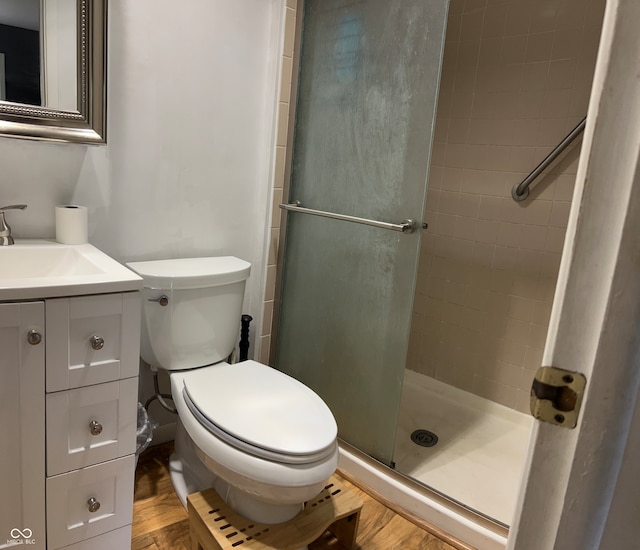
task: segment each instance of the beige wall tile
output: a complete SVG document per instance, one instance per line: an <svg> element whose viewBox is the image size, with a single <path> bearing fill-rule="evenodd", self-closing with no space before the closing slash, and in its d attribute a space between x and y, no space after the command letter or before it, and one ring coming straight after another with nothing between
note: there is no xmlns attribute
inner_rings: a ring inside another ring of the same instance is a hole
<svg viewBox="0 0 640 550"><path fill-rule="evenodd" d="M561 255L558 253L552 253L546 252L542 254L540 262L540 274L549 277L556 277L560 267Z"/></svg>
<svg viewBox="0 0 640 550"><path fill-rule="evenodd" d="M542 363L543 351L541 348L536 348L528 344L525 348L525 357L523 363L523 367L529 371L534 372L540 367Z"/></svg>
<svg viewBox="0 0 640 550"><path fill-rule="evenodd" d="M266 283L265 302L273 301L274 299L275 292L276 270L276 266L268 266L267 268Z"/></svg>
<svg viewBox="0 0 640 550"><path fill-rule="evenodd" d="M292 71L292 67L293 61L291 57L283 56L282 59L281 75L280 96L280 102L289 103L291 94Z"/></svg>
<svg viewBox="0 0 640 550"><path fill-rule="evenodd" d="M485 268L490 268L493 264L495 252L495 246L492 244L476 242L474 245L474 254L471 261L476 265L475 271Z"/></svg>
<svg viewBox="0 0 640 550"><path fill-rule="evenodd" d="M442 190L440 194L439 207L439 212L447 214L456 214L459 196L459 193Z"/></svg>
<svg viewBox="0 0 640 550"><path fill-rule="evenodd" d="M296 10L290 7L286 7L285 26L285 31L284 40L283 55L287 57L293 57L295 39L296 23Z"/></svg>
<svg viewBox="0 0 640 550"><path fill-rule="evenodd" d="M530 413L530 392L518 389L515 391L516 397L516 402L514 408L516 410L523 413L528 414ZM531 381L529 381L528 386L531 387Z"/></svg>
<svg viewBox="0 0 640 550"><path fill-rule="evenodd" d="M277 138L276 147L287 147L288 120L289 122L289 103L281 102L279 103L278 116Z"/></svg>
<svg viewBox="0 0 640 550"><path fill-rule="evenodd" d="M260 349L260 354L258 360L261 363L265 365L269 365L269 356L271 336L261 336L260 339L261 348Z"/></svg>
<svg viewBox="0 0 640 550"><path fill-rule="evenodd" d="M458 218L458 216L451 215L442 213L438 213L437 218L437 223L435 229L439 235L450 237L455 236L456 230L456 225Z"/></svg>
<svg viewBox="0 0 640 550"><path fill-rule="evenodd" d="M499 361L498 366L496 381L515 390L520 386L524 370L523 367Z"/></svg>
<svg viewBox="0 0 640 550"><path fill-rule="evenodd" d="M462 17L462 13L456 13L452 12L450 7L449 15L447 23L447 27L445 39L445 43L457 42L460 40L461 34Z"/></svg>
<svg viewBox="0 0 640 550"><path fill-rule="evenodd" d="M543 251L546 249L547 233L547 227L540 225L524 225L522 229L522 247L527 251Z"/></svg>
<svg viewBox="0 0 640 550"><path fill-rule="evenodd" d="M296 30L296 14L297 0L287 0L286 5L283 49L281 61L280 92L278 111L276 144L274 170L274 187L272 193L272 217L267 264L267 274L265 286L265 299L263 321L261 332L259 361L268 365L270 349L274 303L276 275L276 269L281 213L278 206L283 201L283 190L286 167L287 147L287 136L289 120L290 100L293 78L293 58Z"/></svg>
<svg viewBox="0 0 640 550"><path fill-rule="evenodd" d="M536 200L526 203L525 201L526 206L522 208L522 214L521 221L526 224L541 226L549 226L553 207L555 203L551 201Z"/></svg>
<svg viewBox="0 0 640 550"><path fill-rule="evenodd" d="M479 48L477 61L479 70L483 71L490 67L496 66L496 64L500 61L503 51L502 47L504 39L501 37L483 37Z"/></svg>
<svg viewBox="0 0 640 550"><path fill-rule="evenodd" d="M274 307L274 301L265 301L263 309L263 314L265 321L262 328L262 336L267 336L271 334L272 330L272 322Z"/></svg>
<svg viewBox="0 0 640 550"><path fill-rule="evenodd" d="M548 325L549 320L551 313L552 306L551 302L546 302L535 300L534 303L532 322L539 325Z"/></svg>
<svg viewBox="0 0 640 550"><path fill-rule="evenodd" d="M531 323L526 322L515 319L510 319L502 332L501 336L512 344L519 344L523 346L527 345L530 341L530 331ZM518 358L519 358L518 364L521 365L524 358L524 348L518 348L519 352Z"/></svg>
<svg viewBox="0 0 640 550"><path fill-rule="evenodd" d="M458 168L448 167L443 167L442 170L441 186L440 187L443 191L456 192L460 191L461 182L462 178L462 169Z"/></svg>
<svg viewBox="0 0 640 550"><path fill-rule="evenodd" d="M536 301L531 299L516 297L518 296L512 296L510 297L508 314L509 318L529 323L533 319Z"/></svg>
<svg viewBox="0 0 640 550"><path fill-rule="evenodd" d="M527 62L523 68L521 84L521 89L524 96L537 92L544 92L546 89L546 84L549 72L549 62Z"/></svg>
<svg viewBox="0 0 640 550"><path fill-rule="evenodd" d="M548 89L545 94L543 103L542 116L544 118L563 118L567 117L571 103L572 95L572 91L569 87L562 89Z"/></svg>
<svg viewBox="0 0 640 550"><path fill-rule="evenodd" d="M501 54L499 58L502 63L507 64L520 64L524 63L527 49L527 36L508 36L503 39L501 46Z"/></svg>
<svg viewBox="0 0 640 550"><path fill-rule="evenodd" d="M539 298L540 287L539 278L536 274L522 273L516 273L511 290L512 294L519 297L535 299ZM554 285L551 292L553 293Z"/></svg>
<svg viewBox="0 0 640 550"><path fill-rule="evenodd" d="M464 10L465 0L450 0L449 11L450 15L460 15L460 17Z"/></svg>
<svg viewBox="0 0 640 550"><path fill-rule="evenodd" d="M473 9L467 10L466 5L465 6L465 13L463 13L461 23L461 39L476 42L481 40L484 14L483 9Z"/></svg>
<svg viewBox="0 0 640 550"><path fill-rule="evenodd" d="M566 231L566 228L551 227L547 228L547 232L544 251L558 254L562 253Z"/></svg>
<svg viewBox="0 0 640 550"><path fill-rule="evenodd" d="M537 288L534 297L538 300L547 302L551 302L553 299L556 283L556 277L541 277L537 282Z"/></svg>
<svg viewBox="0 0 640 550"><path fill-rule="evenodd" d="M585 4L584 0L564 0L563 2L559 3L556 16L556 27L558 30L579 29L583 27L586 15Z"/></svg>
<svg viewBox="0 0 640 550"><path fill-rule="evenodd" d="M552 49L554 49L554 32L550 31L551 32L542 32L534 34L530 34L528 37L525 58L525 63L530 63L549 62L552 57ZM554 59L562 59L563 57L556 56Z"/></svg>
<svg viewBox="0 0 640 550"><path fill-rule="evenodd" d="M556 14L558 3L556 0L538 0L534 9L531 10L531 18L529 32L532 33L540 33L554 30L556 25Z"/></svg>
<svg viewBox="0 0 640 550"><path fill-rule="evenodd" d="M277 265L278 248L279 244L280 232L279 228L271 228L270 233L270 238L268 256L267 265Z"/></svg>
<svg viewBox="0 0 640 550"><path fill-rule="evenodd" d="M474 13L478 13L482 16L485 9L487 5L487 0L465 0L464 9L463 14Z"/></svg>
<svg viewBox="0 0 640 550"><path fill-rule="evenodd" d="M458 194L458 212L462 217L473 218L478 218L479 213L481 198L480 196L473 194L463 193Z"/></svg>
<svg viewBox="0 0 640 550"><path fill-rule="evenodd" d="M448 130L446 134L447 143L468 143L469 135L470 118L450 118L448 126Z"/></svg>
<svg viewBox="0 0 640 550"><path fill-rule="evenodd" d="M272 227L276 228L280 226L281 212L279 206L283 201L283 189L279 188L274 188L272 194L273 199L272 208Z"/></svg>
<svg viewBox="0 0 640 550"><path fill-rule="evenodd" d="M441 189L443 176L444 167L431 165L428 178L428 191L439 189ZM426 208L429 208L428 204Z"/></svg>
<svg viewBox="0 0 640 550"><path fill-rule="evenodd" d="M549 224L554 227L566 228L567 226L569 214L571 206L571 202L559 201L554 201L552 205L552 209L550 213L550 217Z"/></svg>
<svg viewBox="0 0 640 550"><path fill-rule="evenodd" d="M529 31L531 16L530 11L530 6L522 2L515 2L510 5L506 6L505 36L527 35Z"/></svg>
<svg viewBox="0 0 640 550"><path fill-rule="evenodd" d="M601 27L605 9L605 2L600 1L596 1L587 3L585 18L585 28L590 29L594 32L599 32Z"/></svg>
<svg viewBox="0 0 640 550"><path fill-rule="evenodd" d="M579 56L582 42L581 38L583 30L580 27L575 29L559 29L555 32L552 40L551 41L552 45L551 60L577 59Z"/></svg>
<svg viewBox="0 0 640 550"><path fill-rule="evenodd" d="M561 59L563 60L552 61L549 66L547 85L547 90L568 89L572 89L576 73L577 63L577 59ZM590 75L592 78L593 74L591 71Z"/></svg>
<svg viewBox="0 0 640 550"><path fill-rule="evenodd" d="M481 378L476 375L473 388L475 393L482 397L500 403L504 403L505 405L513 408L515 405L515 394L510 387L488 379Z"/></svg>
<svg viewBox="0 0 640 550"><path fill-rule="evenodd" d="M275 159L274 182L274 188L283 188L284 184L286 161L286 147L282 146L277 146L276 149Z"/></svg>

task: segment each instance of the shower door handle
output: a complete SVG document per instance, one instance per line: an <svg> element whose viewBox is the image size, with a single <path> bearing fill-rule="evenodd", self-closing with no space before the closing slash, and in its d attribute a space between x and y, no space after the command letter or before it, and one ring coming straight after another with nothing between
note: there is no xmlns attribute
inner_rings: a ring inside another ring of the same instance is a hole
<svg viewBox="0 0 640 550"><path fill-rule="evenodd" d="M293 203L285 204L280 204L279 207L284 210L324 217L386 229L406 233L414 233L419 223L412 219L406 219L399 223L392 223L330 212L303 207L298 200ZM426 228L426 224L422 224L422 228Z"/></svg>

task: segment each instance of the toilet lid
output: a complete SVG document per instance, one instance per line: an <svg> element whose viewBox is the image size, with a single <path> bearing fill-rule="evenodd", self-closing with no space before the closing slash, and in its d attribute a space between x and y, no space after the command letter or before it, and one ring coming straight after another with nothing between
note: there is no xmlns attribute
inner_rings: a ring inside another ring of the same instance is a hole
<svg viewBox="0 0 640 550"><path fill-rule="evenodd" d="M322 399L310 389L282 372L253 361L245 361L234 365L223 364L197 369L185 374L183 379L185 400L197 419L213 433L230 444L242 448L248 452L273 460L296 463L308 463L325 457L334 450L337 434L337 427L333 415Z"/></svg>

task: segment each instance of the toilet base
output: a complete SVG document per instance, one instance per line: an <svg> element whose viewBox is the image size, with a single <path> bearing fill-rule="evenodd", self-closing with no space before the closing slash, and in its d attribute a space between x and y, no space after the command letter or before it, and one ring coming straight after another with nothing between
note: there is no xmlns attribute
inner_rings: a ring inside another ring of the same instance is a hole
<svg viewBox="0 0 640 550"><path fill-rule="evenodd" d="M176 424L176 431L174 445L175 452L170 456L169 467L170 478L175 491L184 508L187 509L187 496L192 493L200 491L214 486L217 476L205 467L197 456L195 450L193 443L186 432L179 418Z"/></svg>
<svg viewBox="0 0 640 550"><path fill-rule="evenodd" d="M333 476L318 496L306 503L304 510L287 522L275 525L254 522L243 517L231 509L213 489L189 495L188 500L189 519L192 550L232 550L239 546L248 550L255 547L262 548L276 548L280 550L300 550L318 538L329 528L346 549L354 548L360 513L363 504L360 498L346 488Z"/></svg>
<svg viewBox="0 0 640 550"><path fill-rule="evenodd" d="M302 503L289 504L264 501L229 484L221 477L214 474L203 462L199 456L200 451L187 434L182 422L178 418L175 440L175 452L171 455L169 464L170 476L174 489L182 504L187 510L187 496L213 487L225 503L244 517L265 524L276 524L286 522L298 514L304 508ZM316 490L320 491L322 485Z"/></svg>

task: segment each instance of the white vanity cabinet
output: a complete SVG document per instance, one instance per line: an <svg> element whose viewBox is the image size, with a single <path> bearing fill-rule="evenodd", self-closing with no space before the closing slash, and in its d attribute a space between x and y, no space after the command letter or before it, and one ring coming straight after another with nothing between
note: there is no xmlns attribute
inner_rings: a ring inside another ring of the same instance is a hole
<svg viewBox="0 0 640 550"><path fill-rule="evenodd" d="M45 346L41 336L44 332L44 301L35 301L27 303L0 303L0 549L6 549L27 541L34 542L31 548L45 550L45 439L44 368Z"/></svg>
<svg viewBox="0 0 640 550"><path fill-rule="evenodd" d="M141 278L90 244L67 245L47 240L16 240L14 245L0 247L0 550L23 544L34 550L126 550L130 548L134 482L139 356Z"/></svg>
<svg viewBox="0 0 640 550"><path fill-rule="evenodd" d="M45 303L47 340L46 349L46 441L47 549L52 550L70 547L74 550L94 549L98 543L94 538L100 536L114 548L123 549L129 546L111 545L111 537L121 537L119 530L127 530L130 542L130 526L132 522L136 435L140 328L140 297L138 292L80 296L48 299Z"/></svg>
<svg viewBox="0 0 640 550"><path fill-rule="evenodd" d="M138 291L98 295L59 297L20 303L0 303L0 442L0 550L24 543L37 550L125 550L130 548L135 464L140 320L140 297Z"/></svg>

